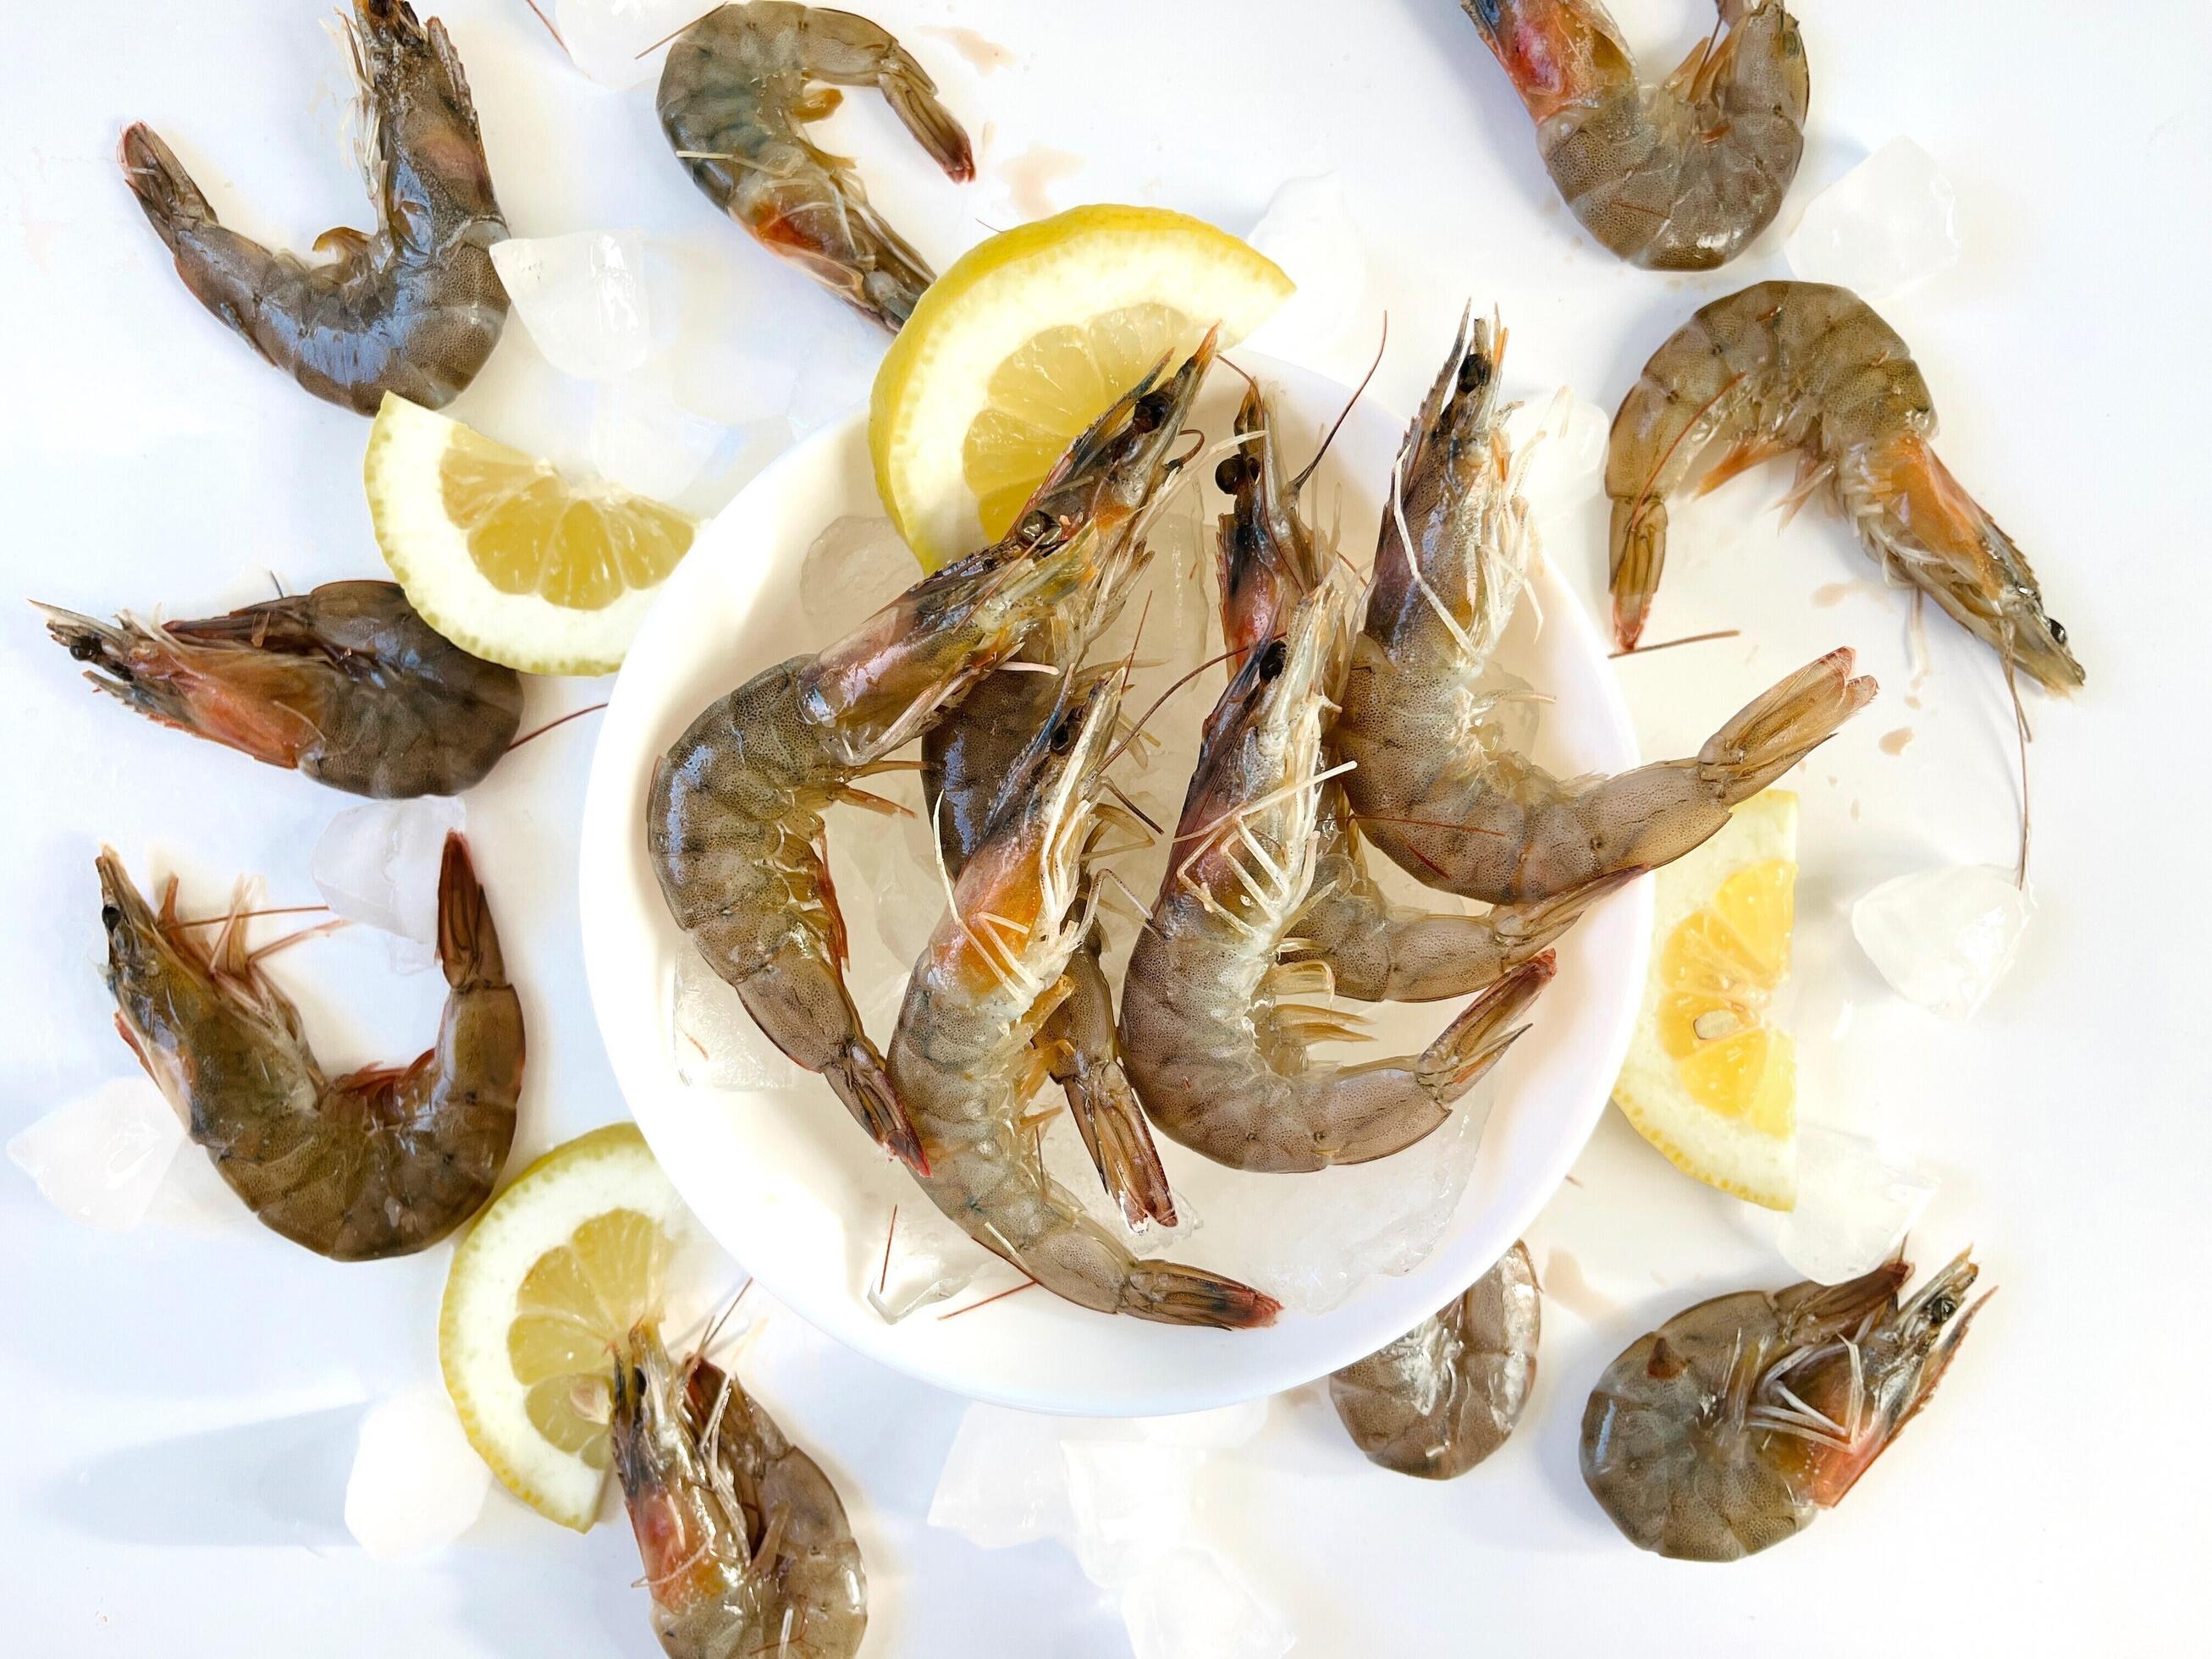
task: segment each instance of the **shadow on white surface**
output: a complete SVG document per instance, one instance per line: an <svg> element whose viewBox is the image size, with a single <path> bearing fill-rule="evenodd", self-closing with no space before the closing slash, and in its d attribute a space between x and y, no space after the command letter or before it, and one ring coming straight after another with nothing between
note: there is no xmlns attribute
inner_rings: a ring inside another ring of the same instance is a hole
<svg viewBox="0 0 2212 1659"><path fill-rule="evenodd" d="M349 1404L122 1448L95 1457L72 1478L50 1484L40 1498L39 1510L60 1524L108 1541L206 1547L299 1544L311 1549L353 1546L341 1517L362 1407Z"/></svg>

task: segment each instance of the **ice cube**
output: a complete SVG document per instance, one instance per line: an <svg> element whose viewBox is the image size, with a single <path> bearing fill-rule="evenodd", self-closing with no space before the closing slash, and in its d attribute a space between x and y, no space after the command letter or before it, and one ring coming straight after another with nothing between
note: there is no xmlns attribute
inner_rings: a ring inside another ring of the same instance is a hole
<svg viewBox="0 0 2212 1659"><path fill-rule="evenodd" d="M800 605L810 625L827 641L841 636L921 579L919 563L888 518L847 515L832 520L810 545L803 559L799 581Z"/></svg>
<svg viewBox="0 0 2212 1659"><path fill-rule="evenodd" d="M1607 453L1611 422L1604 411L1563 386L1551 396L1528 400L1508 414L1504 434L1516 455L1527 455L1519 489L1533 511L1541 518L1573 508L1595 497Z"/></svg>
<svg viewBox="0 0 2212 1659"><path fill-rule="evenodd" d="M337 812L319 838L312 856L312 877L334 915L366 924L393 936L392 963L403 971L416 971L432 965L437 933L437 889L446 836L465 828L465 807L459 798L425 797L405 800L375 802Z"/></svg>
<svg viewBox="0 0 2212 1659"><path fill-rule="evenodd" d="M7 1144L8 1158L35 1182L43 1196L71 1218L105 1231L126 1231L140 1223L186 1135L178 1114L143 1073L115 1079L29 1124Z"/></svg>
<svg viewBox="0 0 2212 1659"><path fill-rule="evenodd" d="M901 1204L886 1220L886 1249L868 1265L871 1269L865 1291L867 1300L887 1323L896 1323L921 1308L946 1299L965 1288L992 1257L927 1200Z"/></svg>
<svg viewBox="0 0 2212 1659"><path fill-rule="evenodd" d="M1875 1142L1849 1132L1808 1123L1798 1130L1796 1206L1782 1218L1778 1248L1785 1261L1809 1280L1836 1285L1870 1271L1892 1257L1940 1184L1929 1172L1888 1159Z"/></svg>
<svg viewBox="0 0 2212 1659"><path fill-rule="evenodd" d="M1216 1551L1188 1546L1160 1555L1135 1576L1122 1592L1121 1608L1135 1659L1276 1659L1291 1650L1295 1634L1279 1611L1263 1601Z"/></svg>
<svg viewBox="0 0 2212 1659"><path fill-rule="evenodd" d="M1896 878L1869 891L1852 907L1852 933L1892 988L1905 999L1954 1021L1964 1021L1978 1012L2014 960L2033 909L2032 895L2006 870L1985 865L1937 867Z"/></svg>
<svg viewBox="0 0 2212 1659"><path fill-rule="evenodd" d="M634 229L617 232L583 232L544 238L507 240L493 245L490 255L513 307L538 349L556 370L576 378L596 380L620 376L641 368L653 354L653 341L642 235Z"/></svg>
<svg viewBox="0 0 2212 1659"><path fill-rule="evenodd" d="M1060 1451L1060 1424L1049 1417L978 1402L967 1408L933 1494L927 1524L957 1532L983 1548L1000 1548L1049 1538L1070 1538L1074 1529L1066 1464Z"/></svg>
<svg viewBox="0 0 2212 1659"><path fill-rule="evenodd" d="M453 1541L476 1520L487 1493L491 1472L472 1448L442 1387L422 1386L377 1403L365 1414L345 1496L343 1516L348 1530L372 1559L388 1559L433 1550Z"/></svg>
<svg viewBox="0 0 2212 1659"><path fill-rule="evenodd" d="M1364 370L1380 336L1382 312L1372 303L1364 240L1350 211L1340 177L1334 173L1289 181L1279 189L1246 240L1279 266L1296 285L1294 292L1247 342L1252 349L1353 379Z"/></svg>
<svg viewBox="0 0 2212 1659"><path fill-rule="evenodd" d="M1877 301L1949 267L1960 256L1956 193L1931 156L1910 137L1894 137L1807 204L1784 248L1792 273L1802 280L1842 284L1869 302Z"/></svg>
<svg viewBox="0 0 2212 1659"><path fill-rule="evenodd" d="M1074 1194L1091 1219L1115 1235L1139 1258L1153 1257L1183 1242L1203 1225L1203 1219L1185 1193L1175 1193L1176 1224L1169 1228L1152 1222L1134 1233L1128 1228L1117 1203L1108 1194L1070 1114L1060 1109L1044 1127L1039 1142L1046 1175ZM1032 1102L1032 1110L1050 1106L1055 1103L1048 1098Z"/></svg>
<svg viewBox="0 0 2212 1659"><path fill-rule="evenodd" d="M1117 1589L1131 1583L1142 1570L1183 1540L1189 1530L1194 1483L1203 1454L1194 1447L1151 1441L1070 1438L1061 1443L1075 1553L1085 1574L1101 1588Z"/></svg>
<svg viewBox="0 0 2212 1659"><path fill-rule="evenodd" d="M671 1047L678 1079L689 1087L755 1091L798 1088L805 1074L765 1036L745 1008L735 988L721 979L694 949L683 950L672 971Z"/></svg>
<svg viewBox="0 0 2212 1659"><path fill-rule="evenodd" d="M662 53L653 49L709 9L703 0L559 0L551 10L560 39L574 64L595 82L617 89L636 87L659 76Z"/></svg>
<svg viewBox="0 0 2212 1659"><path fill-rule="evenodd" d="M594 396L590 437L592 463L601 477L631 491L662 501L674 501L696 483L729 434L726 428L684 409L674 398L666 374L653 365L601 382Z"/></svg>

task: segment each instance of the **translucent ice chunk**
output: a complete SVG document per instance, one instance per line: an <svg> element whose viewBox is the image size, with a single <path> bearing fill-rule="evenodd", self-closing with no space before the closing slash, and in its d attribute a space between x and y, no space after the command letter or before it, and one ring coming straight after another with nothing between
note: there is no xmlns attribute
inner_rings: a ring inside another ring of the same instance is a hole
<svg viewBox="0 0 2212 1659"><path fill-rule="evenodd" d="M755 1091L798 1087L805 1074L769 1041L744 1006L738 994L691 949L680 953L672 976L671 1046L678 1079L691 1087Z"/></svg>
<svg viewBox="0 0 2212 1659"><path fill-rule="evenodd" d="M931 1526L952 1530L985 1548L1004 1547L1042 1539L1073 1537L1074 1527L1066 1464L1060 1452L1060 1425L1053 1418L981 1403L969 1406L957 1433L932 1500L927 1519Z"/></svg>
<svg viewBox="0 0 2212 1659"><path fill-rule="evenodd" d="M1852 933L1889 985L1900 995L1951 1020L1963 1021L1977 1012L2014 960L2033 908L2031 892L2016 885L2011 872L1988 866L1937 867L1894 878L1866 893L1852 908Z"/></svg>
<svg viewBox="0 0 2212 1659"><path fill-rule="evenodd" d="M1505 422L1506 437L1516 455L1527 452L1520 492L1539 516L1559 513L1595 498L1605 460L1611 422L1605 411L1563 386L1553 397L1533 398L1511 411Z"/></svg>
<svg viewBox="0 0 2212 1659"><path fill-rule="evenodd" d="M1091 1218L1119 1237L1128 1249L1141 1258L1158 1255L1185 1240L1203 1225L1202 1218L1185 1192L1174 1194L1177 1218L1173 1228L1153 1223L1133 1233L1127 1228L1118 1205L1109 1196L1072 1117L1062 1109L1044 1126L1040 1142L1043 1167L1052 1179L1075 1194ZM1046 1108L1054 1103L1048 1095L1031 1103L1033 1110Z"/></svg>
<svg viewBox="0 0 2212 1659"><path fill-rule="evenodd" d="M866 779L860 787L907 810L900 817L874 816L859 811L840 813L830 833L833 851L848 860L866 896L846 897L848 922L868 915L889 957L883 971L902 983L946 908L946 900L917 775L902 770ZM848 968L848 982L858 1002L866 1003L876 993L864 959Z"/></svg>
<svg viewBox="0 0 2212 1659"><path fill-rule="evenodd" d="M1801 279L1841 284L1870 302L1877 301L1953 264L1960 253L1956 199L1952 185L1930 156L1914 140L1901 137L1893 139L1808 203L1784 247L1790 270Z"/></svg>
<svg viewBox="0 0 2212 1659"><path fill-rule="evenodd" d="M1074 1551L1085 1575L1102 1588L1116 1589L1129 1583L1142 1570L1180 1542L1188 1531L1194 1487L1202 1454L1195 1448L1158 1442L1070 1438L1062 1443Z"/></svg>
<svg viewBox="0 0 2212 1659"><path fill-rule="evenodd" d="M375 802L341 811L333 817L317 843L312 859L312 878L334 914L378 928L405 943L393 950L394 964L409 970L428 968L434 959L439 872L447 834L465 828L465 808L459 798L427 797L407 800Z"/></svg>
<svg viewBox="0 0 2212 1659"><path fill-rule="evenodd" d="M551 12L561 39L575 66L594 82L617 89L638 86L659 76L663 53L652 49L710 9L701 0L558 0Z"/></svg>
<svg viewBox="0 0 2212 1659"><path fill-rule="evenodd" d="M507 240L492 246L491 257L516 314L548 362L562 373L588 380L613 378L641 368L653 351L651 312L646 282L644 239L636 230L582 233L543 238Z"/></svg>
<svg viewBox="0 0 2212 1659"><path fill-rule="evenodd" d="M1279 1611L1261 1600L1244 1580L1214 1551L1187 1547L1161 1554L1134 1577L1122 1593L1121 1607L1135 1659L1278 1659L1291 1649L1295 1635Z"/></svg>
<svg viewBox="0 0 2212 1659"><path fill-rule="evenodd" d="M965 1288L992 1257L932 1204L924 1200L898 1206L895 1219L886 1217L886 1249L873 1261L865 1292L868 1301L886 1323L896 1323L920 1309L946 1299Z"/></svg>
<svg viewBox="0 0 2212 1659"><path fill-rule="evenodd" d="M371 1407L362 1422L358 1448L346 1489L343 1515L348 1529L369 1556L381 1560L442 1547L467 1529L479 1513L489 1487L490 1471L469 1443L442 1387L426 1386L392 1397Z"/></svg>
<svg viewBox="0 0 2212 1659"><path fill-rule="evenodd" d="M684 409L676 400L665 374L650 366L599 384L593 400L590 440L592 462L600 476L629 490L659 501L674 501L696 483L728 434L726 428Z"/></svg>
<svg viewBox="0 0 2212 1659"><path fill-rule="evenodd" d="M1278 264L1296 285L1294 293L1248 342L1256 350L1341 374L1357 374L1371 356L1381 327L1381 313L1371 302L1364 240L1351 214L1340 178L1334 173L1290 181L1280 187L1246 240Z"/></svg>
<svg viewBox="0 0 2212 1659"><path fill-rule="evenodd" d="M28 1125L7 1144L8 1157L36 1183L42 1195L71 1218L103 1231L125 1231L138 1224L186 1136L176 1112L149 1079L140 1073L112 1080Z"/></svg>
<svg viewBox="0 0 2212 1659"><path fill-rule="evenodd" d="M832 520L809 546L802 562L799 581L800 605L809 623L824 643L842 635L920 580L922 573L914 556L888 518L846 516Z"/></svg>
<svg viewBox="0 0 2212 1659"><path fill-rule="evenodd" d="M1805 1278L1826 1284L1838 1284L1871 1270L1891 1257L1936 1190L1938 1182L1926 1172L1891 1162L1871 1140L1842 1131L1808 1123L1798 1131L1797 1205L1783 1219L1779 1245L1784 1258Z"/></svg>

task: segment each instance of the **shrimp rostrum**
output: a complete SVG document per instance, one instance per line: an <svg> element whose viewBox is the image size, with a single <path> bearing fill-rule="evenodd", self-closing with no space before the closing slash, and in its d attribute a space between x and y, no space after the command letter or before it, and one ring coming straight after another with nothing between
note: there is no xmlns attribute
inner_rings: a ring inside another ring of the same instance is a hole
<svg viewBox="0 0 2212 1659"><path fill-rule="evenodd" d="M1299 992L1326 989L1328 972L1322 963L1277 964L1313 879L1325 694L1340 656L1349 595L1342 579L1332 578L1297 605L1283 635L1249 654L1210 715L1152 917L1133 947L1123 988L1121 1031L1133 1082L1156 1128L1223 1164L1258 1171L1298 1172L1385 1157L1432 1133L1526 1028L1516 1021L1553 972L1548 952L1518 964L1462 1012L1423 1054L1346 1066L1316 1062L1306 1052L1313 1041L1360 1035L1339 1011L1293 1000Z"/></svg>
<svg viewBox="0 0 2212 1659"><path fill-rule="evenodd" d="M1686 1310L1632 1345L1607 1368L1591 1395L1583 1417L1580 1460L1585 1483L1620 1531L1639 1547L1676 1559L1724 1562L1755 1553L1795 1535L1843 1498L1933 1394L1982 1304L1966 1300L1979 1271L1964 1253L1903 1304L1897 1297L1913 1270L1898 1260L1838 1286L1803 1282L1776 1293L1745 1291L1713 1298Z"/></svg>
<svg viewBox="0 0 2212 1659"><path fill-rule="evenodd" d="M966 132L936 98L934 84L914 57L882 27L854 14L775 0L755 0L712 9L684 30L670 46L659 87L656 106L667 138L700 191L771 252L795 264L864 315L896 332L934 276L923 258L870 207L861 182L848 161L819 149L805 137L804 125L827 116L842 101L837 85L876 86L913 136L952 179L964 182L974 175L974 161Z"/></svg>
<svg viewBox="0 0 2212 1659"><path fill-rule="evenodd" d="M435 1046L405 1067L370 1067L331 1079L309 1051L296 1007L264 974L235 910L204 946L176 914L176 882L169 882L158 913L140 896L112 850L98 857L109 988L117 1004L117 1028L228 1185L267 1227L319 1254L344 1261L409 1255L438 1242L477 1212L489 1197L511 1146L526 1051L520 1000L507 981L496 932L464 839L456 832L446 839L438 886L437 956L449 988Z"/></svg>
<svg viewBox="0 0 2212 1659"><path fill-rule="evenodd" d="M422 619L393 582L340 581L206 619L147 623L125 616L112 623L42 605L50 635L86 667L90 683L148 717L353 794L384 799L458 793L481 781L511 745L522 709L521 678L512 669L477 659L442 638Z"/></svg>
<svg viewBox="0 0 2212 1659"><path fill-rule="evenodd" d="M1478 321L1461 332L1402 448L1383 520L1372 585L1330 740L1341 761L1356 763L1343 785L1363 835L1413 877L1430 885L1497 904L1540 901L1624 872L1657 867L1696 848L1725 823L1731 807L1781 777L1875 696L1875 682L1852 677L1853 653L1840 649L1796 672L1738 712L1692 758L1654 763L1614 776L1559 780L1513 746L1485 675L1525 582L1530 533L1516 462L1498 430L1498 366L1504 337Z"/></svg>
<svg viewBox="0 0 2212 1659"><path fill-rule="evenodd" d="M1046 1174L1024 1104L1047 1073L1034 1042L1067 994L1066 966L1092 930L1085 866L1104 825L1096 809L1120 706L1119 677L1100 676L1054 727L1017 809L1000 813L951 886L949 909L913 969L890 1054L890 1072L928 1152L922 1187L940 1210L976 1240L1054 1293L1086 1308L1171 1324L1231 1328L1271 1324L1279 1304L1249 1286L1179 1262L1139 1259Z"/></svg>
<svg viewBox="0 0 2212 1659"><path fill-rule="evenodd" d="M1719 26L1662 83L1644 86L1617 26L1600 0L1461 0L1535 123L1540 152L1559 191L1586 229L1609 250L1632 264L1658 270L1705 270L1729 262L1773 220L1802 159L1810 85L1800 30L1781 0L1717 0Z"/></svg>
<svg viewBox="0 0 2212 1659"><path fill-rule="evenodd" d="M2010 538L1950 474L1931 446L1937 422L1929 391L1905 342L1871 307L1846 289L1780 280L1756 284L1705 306L1655 352L1620 408L1610 436L1605 488L1613 502L1609 567L1616 635L1628 647L1640 637L1664 568L1669 498L1698 478L1700 493L1770 458L1796 453L1801 471L1786 510L1820 493L1832 501L1888 578L1931 596L1948 616L1996 651L2008 677L2015 668L2059 696L2084 684L2064 628L2046 612L2033 571Z"/></svg>
<svg viewBox="0 0 2212 1659"><path fill-rule="evenodd" d="M1330 1398L1346 1431L1368 1459L1380 1467L1418 1478L1447 1480L1465 1474L1503 1445L1518 1422L1534 1383L1540 1325L1540 1293L1526 1247L1519 1242L1465 1293L1376 1353L1332 1374Z"/></svg>
<svg viewBox="0 0 2212 1659"><path fill-rule="evenodd" d="M656 1635L669 1659L847 1659L859 1649L866 1625L865 1571L842 1501L820 1465L787 1438L769 1415L738 1381L699 1354L677 1366L651 1323L633 1328L614 1354L611 1455L644 1565Z"/></svg>
<svg viewBox="0 0 2212 1659"><path fill-rule="evenodd" d="M823 1077L873 1139L918 1169L926 1167L914 1129L844 985L845 929L823 855L823 811L835 802L884 810L857 782L931 725L992 670L1084 596L1115 581L1136 554L1121 501L1146 495L1167 465L1168 451L1210 359L1209 343L1166 380L1112 408L1079 440L1007 538L931 574L835 645L768 668L703 711L657 763L647 801L647 849L671 914L779 1049Z"/></svg>
<svg viewBox="0 0 2212 1659"><path fill-rule="evenodd" d="M167 144L143 123L125 131L119 154L127 182L192 295L271 363L317 397L372 416L388 392L435 410L471 383L498 341L509 304L489 253L508 234L492 185L472 100L460 61L440 20L421 24L405 0L354 0L347 27L362 101L362 160L380 219L374 235L343 227L325 232L315 246L337 257L315 266L228 230Z"/></svg>

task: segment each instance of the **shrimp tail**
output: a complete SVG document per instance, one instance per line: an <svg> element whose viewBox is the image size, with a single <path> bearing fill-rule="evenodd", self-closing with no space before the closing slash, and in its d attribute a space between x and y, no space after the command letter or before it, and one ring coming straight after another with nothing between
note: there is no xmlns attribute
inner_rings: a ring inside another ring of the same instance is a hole
<svg viewBox="0 0 2212 1659"><path fill-rule="evenodd" d="M842 1056L822 1067L822 1075L859 1124L878 1144L919 1175L927 1176L931 1168L919 1133L896 1091L884 1060L864 1043L853 1043L847 1048Z"/></svg>
<svg viewBox="0 0 2212 1659"><path fill-rule="evenodd" d="M1496 1066L1514 1042L1529 1028L1516 1022L1556 974L1556 957L1547 950L1517 965L1474 1000L1421 1055L1417 1066L1421 1079L1440 1102L1447 1104L1462 1097Z"/></svg>
<svg viewBox="0 0 2212 1659"><path fill-rule="evenodd" d="M1141 1261L1133 1266L1124 1282L1116 1311L1159 1323L1227 1329L1265 1328L1273 1324L1282 1306L1273 1296L1225 1277L1175 1262Z"/></svg>
<svg viewBox="0 0 2212 1659"><path fill-rule="evenodd" d="M1493 906L1486 919L1502 945L1518 957L1528 957L1553 944L1595 903L1648 872L1643 866L1632 866L1607 873L1548 897Z"/></svg>
<svg viewBox="0 0 2212 1659"><path fill-rule="evenodd" d="M1668 509L1663 499L1653 493L1637 500L1619 500L1613 503L1610 534L1608 583L1613 597L1613 622L1617 646L1622 652L1634 649L1641 637L1662 573L1668 531Z"/></svg>
<svg viewBox="0 0 2212 1659"><path fill-rule="evenodd" d="M459 831L449 831L443 844L438 890L437 945L439 962L450 988L459 991L507 986L502 952L484 891L476 874L467 842Z"/></svg>
<svg viewBox="0 0 2212 1659"><path fill-rule="evenodd" d="M179 234L183 226L218 223L216 211L168 145L143 121L125 129L118 152L126 183L158 236L180 258Z"/></svg>
<svg viewBox="0 0 2212 1659"><path fill-rule="evenodd" d="M1705 744L1697 760L1699 780L1715 789L1723 805L1733 805L1766 787L1832 735L1842 724L1872 701L1879 688L1872 677L1852 678L1855 653L1847 647L1833 651L1790 676L1743 708Z"/></svg>
<svg viewBox="0 0 2212 1659"><path fill-rule="evenodd" d="M975 176L975 161L969 138L956 118L937 98L934 82L917 62L902 49L896 52L894 66L881 76L878 83L884 97L910 134L953 182L969 183Z"/></svg>
<svg viewBox="0 0 2212 1659"><path fill-rule="evenodd" d="M1119 1064L1083 1071L1061 1079L1072 1116L1104 1188L1133 1231L1155 1222L1170 1228L1176 1224L1177 1216L1167 1178L1142 1111Z"/></svg>

